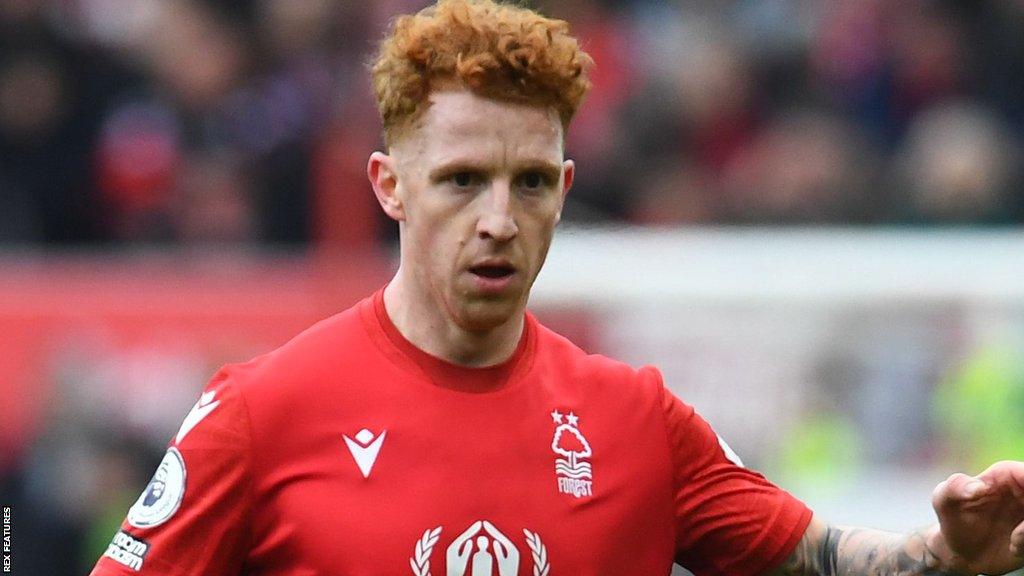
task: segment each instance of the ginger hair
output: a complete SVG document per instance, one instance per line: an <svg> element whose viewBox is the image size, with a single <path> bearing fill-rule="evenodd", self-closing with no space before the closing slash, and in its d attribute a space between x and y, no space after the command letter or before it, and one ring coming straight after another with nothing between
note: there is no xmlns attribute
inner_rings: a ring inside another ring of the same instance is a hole
<svg viewBox="0 0 1024 576"><path fill-rule="evenodd" d="M567 128L590 87L588 72L594 62L571 34L567 22L545 17L524 7L497 3L492 0L440 0L437 4L412 15L400 16L381 44L371 71L386 144L391 146L395 137L425 110L431 90L460 85L483 97L552 108L559 114L563 130Z"/></svg>

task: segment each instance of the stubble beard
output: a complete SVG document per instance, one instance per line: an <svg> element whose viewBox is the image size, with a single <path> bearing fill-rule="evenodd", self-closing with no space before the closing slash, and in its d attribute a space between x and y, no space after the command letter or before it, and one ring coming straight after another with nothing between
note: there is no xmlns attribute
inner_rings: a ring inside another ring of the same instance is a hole
<svg viewBox="0 0 1024 576"><path fill-rule="evenodd" d="M459 302L453 302L455 321L461 328L469 332L480 333L490 331L516 319L517 315L522 314L529 294L529 285L508 295L494 296L481 295L470 293L455 295Z"/></svg>

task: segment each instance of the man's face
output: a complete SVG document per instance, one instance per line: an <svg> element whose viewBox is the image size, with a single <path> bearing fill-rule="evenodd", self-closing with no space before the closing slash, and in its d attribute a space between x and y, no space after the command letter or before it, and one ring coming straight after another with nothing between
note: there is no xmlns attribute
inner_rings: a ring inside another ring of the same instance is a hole
<svg viewBox="0 0 1024 576"><path fill-rule="evenodd" d="M573 174L573 162L563 160L562 127L554 110L487 99L463 90L433 92L430 107L399 137L391 151L396 173L395 195L401 207L393 216L401 221L402 267L408 267L419 289L428 290L431 299L461 328L473 331L487 330L506 322L525 307L529 291L544 262Z"/></svg>

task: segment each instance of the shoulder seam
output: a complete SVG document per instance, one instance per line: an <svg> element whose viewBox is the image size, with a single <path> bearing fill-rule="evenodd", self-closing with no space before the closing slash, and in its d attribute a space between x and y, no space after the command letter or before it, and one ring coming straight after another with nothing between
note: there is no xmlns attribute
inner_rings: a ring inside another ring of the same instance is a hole
<svg viewBox="0 0 1024 576"><path fill-rule="evenodd" d="M671 490L670 497L672 508L672 523L673 561L678 554L678 528L676 520L675 499L680 487L679 479L677 476L678 468L669 433L665 411L665 396L667 390L663 380L655 369L647 367L659 375L657 379L657 395L658 401L657 412L662 433L663 444L671 470ZM638 373L643 372L645 368L641 368Z"/></svg>
<svg viewBox="0 0 1024 576"><path fill-rule="evenodd" d="M252 549L254 536L252 508L255 502L255 471L256 463L255 459L254 440L251 413L242 387L237 385L232 375L227 374L226 378L237 393L244 417L248 440L245 457L248 464L246 472L246 490L248 505L245 511L246 516L245 527L247 535L246 557L243 563L248 559L248 553Z"/></svg>

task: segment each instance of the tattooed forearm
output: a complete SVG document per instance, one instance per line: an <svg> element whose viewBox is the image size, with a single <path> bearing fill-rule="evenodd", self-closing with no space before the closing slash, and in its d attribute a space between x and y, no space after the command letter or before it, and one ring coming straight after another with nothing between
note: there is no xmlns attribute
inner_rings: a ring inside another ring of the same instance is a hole
<svg viewBox="0 0 1024 576"><path fill-rule="evenodd" d="M941 560L935 552L928 547L926 533L922 530L905 535L862 529L851 529L841 532L837 538L835 561L832 571L824 571L828 567L823 565L823 576L887 575L956 576L956 572L943 569ZM834 528L829 530L839 532Z"/></svg>
<svg viewBox="0 0 1024 576"><path fill-rule="evenodd" d="M815 530L810 530L784 565L774 572L780 576L858 576L862 575L879 576L963 576L944 567L942 559L928 546L926 530L921 530L906 534L896 534L867 529L826 527L820 526Z"/></svg>

